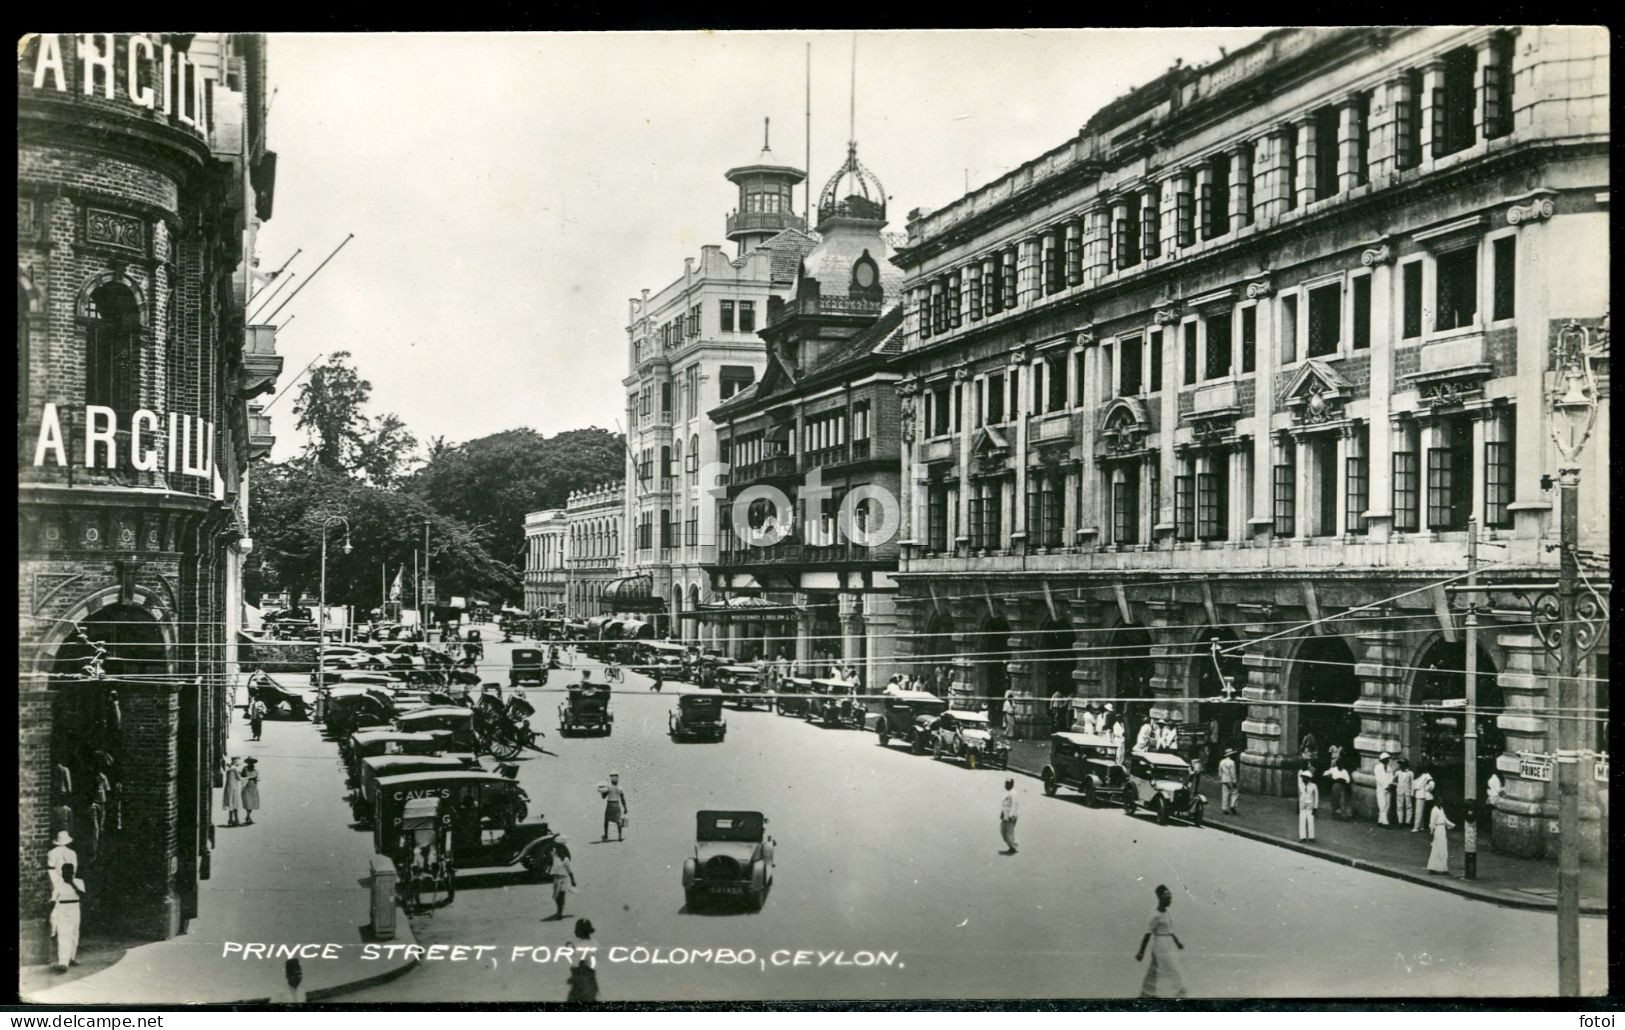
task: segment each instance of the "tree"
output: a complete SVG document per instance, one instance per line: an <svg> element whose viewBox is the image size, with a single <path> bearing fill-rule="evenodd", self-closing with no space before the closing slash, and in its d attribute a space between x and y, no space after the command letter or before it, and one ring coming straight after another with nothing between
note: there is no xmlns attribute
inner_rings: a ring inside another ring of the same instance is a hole
<svg viewBox="0 0 1625 1030"><path fill-rule="evenodd" d="M371 433L361 443L357 457L357 466L371 485L386 487L394 485L405 470L406 464L414 458L417 445L416 439L397 415L388 412L372 425Z"/></svg>
<svg viewBox="0 0 1625 1030"><path fill-rule="evenodd" d="M350 366L350 352L335 352L325 363L315 367L308 380L301 384L293 410L298 417L297 428L308 431L310 438L306 453L323 467L336 472L346 472L357 468L357 458L364 445L368 421L362 409L370 397L371 385Z"/></svg>

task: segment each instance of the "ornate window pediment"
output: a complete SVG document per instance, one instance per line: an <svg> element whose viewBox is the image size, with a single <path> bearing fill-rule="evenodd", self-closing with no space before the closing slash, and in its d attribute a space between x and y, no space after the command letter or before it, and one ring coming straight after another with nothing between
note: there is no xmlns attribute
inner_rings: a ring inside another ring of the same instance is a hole
<svg viewBox="0 0 1625 1030"><path fill-rule="evenodd" d="M1304 362L1288 383L1283 392L1285 403L1293 415L1294 422L1300 425L1313 425L1337 421L1344 417L1344 406L1351 396L1351 385L1331 366L1319 360L1310 359Z"/></svg>
<svg viewBox="0 0 1625 1030"><path fill-rule="evenodd" d="M1100 424L1098 453L1104 456L1132 454L1144 448L1146 439L1150 431L1150 421L1143 403L1136 397L1119 397L1111 401L1103 410Z"/></svg>

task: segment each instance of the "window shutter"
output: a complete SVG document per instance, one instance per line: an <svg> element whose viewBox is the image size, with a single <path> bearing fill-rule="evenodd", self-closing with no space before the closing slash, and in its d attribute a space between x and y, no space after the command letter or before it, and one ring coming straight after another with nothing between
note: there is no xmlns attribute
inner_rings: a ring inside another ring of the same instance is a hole
<svg viewBox="0 0 1625 1030"><path fill-rule="evenodd" d="M1505 115L1505 83L1504 70L1498 63L1491 63L1482 69L1483 78L1482 99L1483 109L1482 113L1486 136L1491 137L1502 135L1506 132Z"/></svg>
<svg viewBox="0 0 1625 1030"><path fill-rule="evenodd" d="M1193 229L1193 215L1194 197L1192 193L1180 191L1176 195L1176 238L1179 246L1189 246L1194 242ZM1211 185L1204 183L1204 197L1210 205Z"/></svg>
<svg viewBox="0 0 1625 1030"><path fill-rule="evenodd" d="M1114 222L1115 267L1119 269L1127 267L1130 263L1129 252L1128 221L1125 217Z"/></svg>
<svg viewBox="0 0 1625 1030"><path fill-rule="evenodd" d="M1431 96L1432 106L1431 143L1432 153L1435 158L1442 156L1447 152L1448 133L1447 128L1448 114L1446 104L1447 93L1443 86L1433 88Z"/></svg>
<svg viewBox="0 0 1625 1030"><path fill-rule="evenodd" d="M1212 237L1220 234L1221 230L1217 223L1214 203L1215 199L1214 185L1210 180L1201 184L1201 193L1202 223L1201 230L1204 237Z"/></svg>

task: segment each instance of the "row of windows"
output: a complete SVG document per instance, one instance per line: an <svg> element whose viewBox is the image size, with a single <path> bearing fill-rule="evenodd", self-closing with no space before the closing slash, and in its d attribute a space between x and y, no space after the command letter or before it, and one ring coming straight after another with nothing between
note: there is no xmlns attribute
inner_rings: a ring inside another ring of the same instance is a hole
<svg viewBox="0 0 1625 1030"><path fill-rule="evenodd" d="M619 535L618 520L606 517L578 523L570 527L570 558L602 558L615 556L619 550Z"/></svg>
<svg viewBox="0 0 1625 1030"><path fill-rule="evenodd" d="M1397 532L1464 530L1473 511L1475 474L1483 477L1481 524L1490 528L1510 528L1514 477L1515 425L1511 412L1504 411L1484 420L1482 446L1475 445L1474 419L1462 414L1441 419L1432 427L1429 447L1419 447L1420 426L1406 421L1397 429L1390 457L1393 528ZM1370 429L1362 424L1341 441L1338 432L1311 433L1297 440L1284 434L1276 443L1271 477L1270 512L1273 534L1280 538L1367 534L1370 506ZM1233 499L1239 500L1243 520L1252 513L1252 453L1213 449L1175 458L1173 516L1176 542L1221 541L1241 538L1245 525L1232 519ZM1097 484L1105 504L1104 543L1137 544L1143 540L1142 517L1157 518L1159 476L1155 467L1139 460L1103 462ZM1063 503L1066 475L1033 468L1028 475L1025 531L1030 547L1063 547ZM973 485L963 535L973 550L997 550L1006 546L1002 516L1006 484L1015 482L1013 473L980 479ZM950 551L950 518L957 505L958 487L937 482L927 488L925 545L931 553ZM1150 506L1141 510L1141 482L1150 483ZM1082 502L1082 480L1078 480L1078 503Z"/></svg>
<svg viewBox="0 0 1625 1030"><path fill-rule="evenodd" d="M1049 296L1113 269L1127 269L1161 256L1166 246L1181 248L1222 236L1253 221L1255 206L1281 200L1289 211L1368 183L1371 169L1370 124L1374 95L1365 91L1310 112L1261 141L1262 156L1252 142L1239 144L1158 182L1142 185L1038 232L1021 244L1006 246L914 288L911 301L921 338L928 338L1018 305L1018 279L1032 295ZM1444 55L1429 75L1410 69L1389 85L1395 110L1394 145L1396 166L1405 169L1421 164L1424 105L1432 121L1431 154L1436 159L1470 147L1478 137L1493 138L1511 132L1513 41L1503 32L1477 48L1461 47Z"/></svg>

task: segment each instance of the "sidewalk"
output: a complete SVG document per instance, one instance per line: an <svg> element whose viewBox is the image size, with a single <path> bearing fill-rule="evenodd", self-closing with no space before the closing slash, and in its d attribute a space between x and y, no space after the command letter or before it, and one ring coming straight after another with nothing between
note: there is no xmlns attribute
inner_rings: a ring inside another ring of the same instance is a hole
<svg viewBox="0 0 1625 1030"><path fill-rule="evenodd" d="M1239 803L1240 815L1220 815L1216 779L1204 776L1202 792L1209 797L1204 820L1211 827L1320 858L1473 898L1511 907L1542 910L1556 910L1556 862L1523 859L1494 852L1481 835L1476 880L1463 880L1463 842L1460 828L1450 832L1450 875L1429 874L1426 867L1431 835L1400 829L1385 829L1366 819L1339 820L1331 815L1329 798L1324 798L1316 822L1316 839L1310 843L1297 842L1297 800L1243 793ZM1607 914L1607 870L1591 863L1581 866L1581 912L1588 915ZM1048 741L1012 740L1011 769L1037 777L1048 760Z"/></svg>
<svg viewBox="0 0 1625 1030"><path fill-rule="evenodd" d="M218 1004L263 1001L284 986L283 959L223 958L225 942L280 944L342 944L343 958L302 960L307 999L316 1001L404 974L415 964L401 959L364 961L359 956L369 918L368 865L373 852L371 835L351 829L343 766L336 750L310 722L266 721L262 740L254 743L239 709L235 709L229 732L229 754L258 758L263 803L252 827L225 827L216 792L216 847L212 855L212 879L200 883L199 916L175 939L124 946L109 940L87 940L79 952L81 965L62 975L40 965L20 969L20 993L26 1001L44 1004ZM396 935L388 944L416 944L406 916L397 909Z"/></svg>

